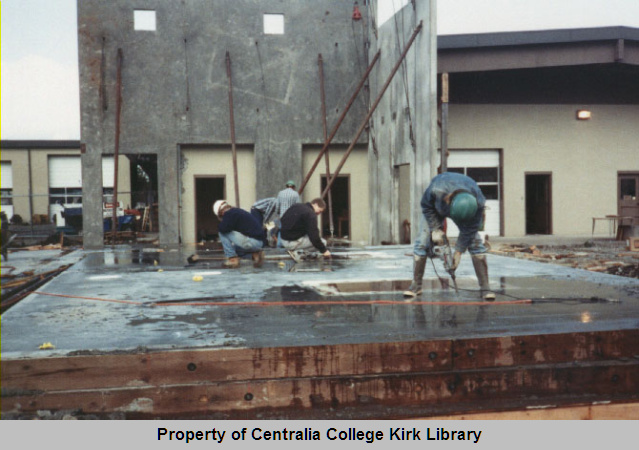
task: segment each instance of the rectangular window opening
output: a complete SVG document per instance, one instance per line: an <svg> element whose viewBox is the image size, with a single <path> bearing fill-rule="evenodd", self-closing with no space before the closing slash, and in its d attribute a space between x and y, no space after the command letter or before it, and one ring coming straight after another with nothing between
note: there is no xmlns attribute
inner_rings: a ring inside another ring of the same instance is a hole
<svg viewBox="0 0 639 450"><path fill-rule="evenodd" d="M284 33L284 14L264 14L264 34L283 35Z"/></svg>
<svg viewBox="0 0 639 450"><path fill-rule="evenodd" d="M152 10L134 10L134 30L139 31L156 31L156 11Z"/></svg>

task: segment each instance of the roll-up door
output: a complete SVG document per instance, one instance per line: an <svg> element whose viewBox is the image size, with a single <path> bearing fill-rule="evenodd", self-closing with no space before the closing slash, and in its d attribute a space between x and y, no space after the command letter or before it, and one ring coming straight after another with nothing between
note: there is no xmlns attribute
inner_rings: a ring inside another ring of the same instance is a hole
<svg viewBox="0 0 639 450"><path fill-rule="evenodd" d="M1 162L0 165L1 198L0 210L5 213L8 219L10 220L14 213L13 198L13 179L12 166L11 162Z"/></svg>
<svg viewBox="0 0 639 450"><path fill-rule="evenodd" d="M476 181L486 198L486 219L484 229L485 234L492 236L499 236L501 232L500 227L500 185L499 150L451 150L448 160L448 171L465 174ZM451 237L457 237L459 233L458 228L449 219L447 235Z"/></svg>

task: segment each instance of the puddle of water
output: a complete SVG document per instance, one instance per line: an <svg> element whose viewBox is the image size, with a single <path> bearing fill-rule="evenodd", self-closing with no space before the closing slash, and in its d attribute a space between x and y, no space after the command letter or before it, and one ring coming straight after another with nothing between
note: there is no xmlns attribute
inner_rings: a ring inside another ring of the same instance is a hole
<svg viewBox="0 0 639 450"><path fill-rule="evenodd" d="M339 282L314 285L313 288L317 290L321 295L337 295L360 294L383 293L396 293L406 291L409 287L412 280L378 280L375 281ZM428 291L455 290L451 281L447 279L437 280L425 280L423 282L423 290Z"/></svg>
<svg viewBox="0 0 639 450"><path fill-rule="evenodd" d="M557 280L540 277L501 277L498 282L491 282L491 289L497 294L498 300L514 300L531 299L538 303L564 303L568 302L591 303L613 303L637 298L638 287L625 288L583 281L563 280ZM373 281L363 281L327 283L316 284L311 286L316 292L323 296L330 296L369 295L379 299L381 294L396 294L408 289L411 280L377 280ZM451 291L454 295L454 285L450 279L443 278L438 280L428 279L423 280L423 292L422 297L444 296L448 297ZM476 280L465 278L457 281L461 298L470 297L477 297L479 289Z"/></svg>

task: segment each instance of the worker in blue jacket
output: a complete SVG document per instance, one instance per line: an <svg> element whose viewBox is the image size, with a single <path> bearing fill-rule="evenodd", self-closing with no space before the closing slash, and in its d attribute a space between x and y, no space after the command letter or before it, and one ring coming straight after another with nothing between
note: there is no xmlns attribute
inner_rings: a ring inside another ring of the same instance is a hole
<svg viewBox="0 0 639 450"><path fill-rule="evenodd" d="M253 262L255 267L261 267L264 261L263 242L263 230L262 225L255 217L245 210L231 206L224 200L217 200L213 206L213 211L221 221L218 227L219 236L227 260L223 263L223 267L236 268L240 266L240 257L251 254Z"/></svg>
<svg viewBox="0 0 639 450"><path fill-rule="evenodd" d="M478 280L482 297L486 300L495 300L495 294L490 292L486 254L486 249L478 232L483 225L486 199L475 181L469 177L458 173L446 172L435 176L424 193L420 203L423 215L420 226L420 231L414 243L414 255L413 280L408 290L403 293L408 297L414 297L421 294L427 256L433 255L433 246L443 245L445 241L444 222L446 218L450 218L459 228L459 235L456 242L452 266L453 271L457 268L464 252L469 251Z"/></svg>

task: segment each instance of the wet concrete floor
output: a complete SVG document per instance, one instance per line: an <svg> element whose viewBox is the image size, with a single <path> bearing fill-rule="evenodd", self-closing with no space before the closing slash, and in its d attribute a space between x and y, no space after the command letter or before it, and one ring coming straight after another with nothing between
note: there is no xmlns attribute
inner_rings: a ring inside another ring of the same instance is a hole
<svg viewBox="0 0 639 450"><path fill-rule="evenodd" d="M439 260L427 265L422 297L407 301L402 295L413 273L409 246L386 246L335 251L334 261L311 261L295 264L281 251L271 250L263 267L255 269L247 259L238 270L221 269L222 254L208 253L196 264L188 264L187 258L196 251L188 247L172 250L118 248L92 252L79 250L66 257L78 262L2 315L2 358L9 358L162 349L289 346L402 341L630 329L639 328L639 280L488 254L491 288L498 294L495 303L481 302L470 257L465 254L457 273L459 292L455 292ZM38 350L43 342L52 342L54 350Z"/></svg>

